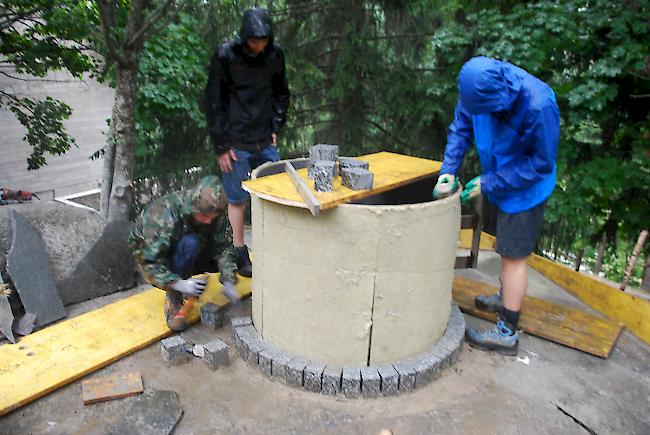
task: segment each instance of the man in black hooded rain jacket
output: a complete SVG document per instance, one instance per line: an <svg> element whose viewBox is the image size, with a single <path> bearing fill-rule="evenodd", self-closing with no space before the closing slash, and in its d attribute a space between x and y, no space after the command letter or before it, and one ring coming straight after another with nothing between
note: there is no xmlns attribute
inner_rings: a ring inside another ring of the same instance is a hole
<svg viewBox="0 0 650 435"><path fill-rule="evenodd" d="M252 269L248 251L243 239L244 209L248 196L241 186L241 182L247 179L251 170L265 162L279 160L277 149L277 136L285 122L290 96L285 70L284 56L280 47L274 42L271 19L266 9L255 8L245 11L239 36L221 45L212 57L205 97L207 119L211 137L223 176L223 182L228 202L228 216L233 232L233 242L238 255L239 273L245 276L252 276Z"/></svg>

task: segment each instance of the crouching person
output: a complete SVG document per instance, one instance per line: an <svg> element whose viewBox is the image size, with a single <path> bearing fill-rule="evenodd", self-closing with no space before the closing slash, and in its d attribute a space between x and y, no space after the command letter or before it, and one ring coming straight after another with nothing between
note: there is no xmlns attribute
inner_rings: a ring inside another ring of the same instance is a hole
<svg viewBox="0 0 650 435"><path fill-rule="evenodd" d="M146 281L156 287L166 291L164 312L167 324L172 331L181 331L187 327L186 313L188 308L202 293L206 285L206 280L190 277L198 273L220 271L225 294L231 299L235 298L234 285L236 281L237 257L232 241L232 232L227 216L227 200L220 180L214 176L207 176L202 179L197 186L188 190L170 193L152 202L141 212L129 237L129 244L137 264Z"/></svg>

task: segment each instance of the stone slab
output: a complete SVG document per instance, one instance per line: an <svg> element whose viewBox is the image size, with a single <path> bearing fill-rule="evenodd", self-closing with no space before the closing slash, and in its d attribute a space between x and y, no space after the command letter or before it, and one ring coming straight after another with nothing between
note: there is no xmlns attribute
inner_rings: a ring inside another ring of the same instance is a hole
<svg viewBox="0 0 650 435"><path fill-rule="evenodd" d="M192 357L192 355L186 351L186 342L181 336L177 335L161 340L161 355L164 365L168 367L185 363L189 361Z"/></svg>
<svg viewBox="0 0 650 435"><path fill-rule="evenodd" d="M33 331L35 327L36 315L32 313L27 312L19 318L15 320L13 327L14 332L22 336L28 335Z"/></svg>
<svg viewBox="0 0 650 435"><path fill-rule="evenodd" d="M344 367L342 374L342 391L345 397L350 398L357 398L361 393L361 368L356 368Z"/></svg>
<svg viewBox="0 0 650 435"><path fill-rule="evenodd" d="M286 370L286 374L287 384L291 386L298 387L302 387L304 382L304 371L309 361L303 358L299 357L295 357L288 362Z"/></svg>
<svg viewBox="0 0 650 435"><path fill-rule="evenodd" d="M378 369L374 367L361 367L361 392L363 397L368 398L372 398L376 397L380 394L381 388L381 378L379 374Z"/></svg>
<svg viewBox="0 0 650 435"><path fill-rule="evenodd" d="M12 329L14 318L8 298L6 295L0 295L0 332L12 343L16 342Z"/></svg>
<svg viewBox="0 0 650 435"><path fill-rule="evenodd" d="M307 391L316 392L320 392L322 387L322 380L323 374L326 364L320 362L310 361L307 365L304 370L304 386Z"/></svg>
<svg viewBox="0 0 650 435"><path fill-rule="evenodd" d="M378 372L381 378L381 390L382 394L387 396L396 395L399 393L399 374L395 368L391 365L387 365L378 368Z"/></svg>
<svg viewBox="0 0 650 435"><path fill-rule="evenodd" d="M26 220L14 210L10 210L13 234L11 247L7 259L7 271L10 276L19 295L21 301L27 312L33 312L36 316L36 326L40 327L56 321L66 317L66 313L54 283L54 279L51 272L48 255L40 237Z"/></svg>
<svg viewBox="0 0 650 435"><path fill-rule="evenodd" d="M325 368L322 378L322 384L321 393L329 395L337 395L341 393L342 372L343 368L335 365L331 366L327 365Z"/></svg>
<svg viewBox="0 0 650 435"><path fill-rule="evenodd" d="M230 364L229 353L229 345L218 339L203 345L204 353L202 360L206 366L212 370L215 370L221 367L225 367Z"/></svg>
<svg viewBox="0 0 650 435"><path fill-rule="evenodd" d="M172 391L155 391L145 390L144 394L101 405L105 407L105 412L101 413L93 427L93 431L97 433L114 434L133 434L152 435L171 434L182 416L183 410L176 393Z"/></svg>

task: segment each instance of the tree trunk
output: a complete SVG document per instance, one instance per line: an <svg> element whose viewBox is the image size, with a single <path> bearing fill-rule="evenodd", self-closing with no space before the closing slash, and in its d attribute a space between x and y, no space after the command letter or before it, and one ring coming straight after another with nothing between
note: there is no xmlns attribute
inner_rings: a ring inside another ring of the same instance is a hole
<svg viewBox="0 0 650 435"><path fill-rule="evenodd" d="M635 265L639 255L648 235L648 230L642 230L639 236L636 244L632 251L632 255L630 259L622 282L619 289L623 292L632 274Z"/></svg>
<svg viewBox="0 0 650 435"><path fill-rule="evenodd" d="M575 267L575 271L579 271L582 261L584 253L584 248L581 248L578 252L576 256Z"/></svg>
<svg viewBox="0 0 650 435"><path fill-rule="evenodd" d="M643 276L642 280L641 287L644 290L650 291L650 258L647 254L645 260L645 262L643 268Z"/></svg>
<svg viewBox="0 0 650 435"><path fill-rule="evenodd" d="M110 197L113 181L113 173L115 161L115 141L114 143L115 133L112 123L109 131L107 140L104 148L102 177L100 199L100 213L104 219L108 219ZM114 103L111 119L116 119L115 109L116 105Z"/></svg>
<svg viewBox="0 0 650 435"><path fill-rule="evenodd" d="M606 244L606 233L603 233L601 240L599 243L598 248L596 262L594 268L594 274L597 275L600 273L603 262L604 255Z"/></svg>
<svg viewBox="0 0 650 435"><path fill-rule="evenodd" d="M113 139L115 150L111 190L107 216L109 221L128 221L131 207L133 190L132 185L136 141L135 134L135 104L137 88L137 61L131 61L124 65L117 63L116 68L117 83L116 87L114 107L112 118L112 129L115 135Z"/></svg>

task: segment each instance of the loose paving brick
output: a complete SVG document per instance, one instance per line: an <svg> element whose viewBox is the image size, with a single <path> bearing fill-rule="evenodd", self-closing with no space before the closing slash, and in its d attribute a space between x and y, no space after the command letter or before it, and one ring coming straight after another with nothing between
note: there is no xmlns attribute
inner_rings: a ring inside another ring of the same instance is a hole
<svg viewBox="0 0 650 435"><path fill-rule="evenodd" d="M161 340L161 355L165 366L169 367L181 364L187 362L192 358L191 354L186 352L186 342L181 336L177 335Z"/></svg>
<svg viewBox="0 0 650 435"><path fill-rule="evenodd" d="M231 317L231 326L233 330L233 331L238 328L241 327L245 326L252 325L252 320L250 316L239 316L235 317Z"/></svg>
<svg viewBox="0 0 650 435"><path fill-rule="evenodd" d="M380 392L381 388L381 378L379 374L378 369L374 367L362 367L360 371L361 373L361 392L364 397L369 398L373 398L378 396Z"/></svg>
<svg viewBox="0 0 650 435"><path fill-rule="evenodd" d="M222 307L216 304L210 302L203 305L200 309L200 316L201 324L211 329L216 329L222 326L224 320Z"/></svg>
<svg viewBox="0 0 650 435"><path fill-rule="evenodd" d="M304 386L306 390L313 392L320 392L322 385L322 378L324 370L326 365L320 362L310 361L307 365L304 370Z"/></svg>
<svg viewBox="0 0 650 435"><path fill-rule="evenodd" d="M346 168L341 171L342 182L343 186L353 190L357 190L372 189L373 185L373 174L368 170L360 168Z"/></svg>
<svg viewBox="0 0 650 435"><path fill-rule="evenodd" d="M315 190L318 191L327 192L332 190L332 182L334 175L335 163L330 161L316 161L313 166L313 177L315 184Z"/></svg>
<svg viewBox="0 0 650 435"><path fill-rule="evenodd" d="M218 339L203 345L204 351L204 355L202 360L210 370L213 370L230 365L229 352L229 345Z"/></svg>
<svg viewBox="0 0 650 435"><path fill-rule="evenodd" d="M356 368L344 367L342 374L342 390L345 397L350 398L356 398L360 396L361 392L361 368Z"/></svg>
<svg viewBox="0 0 650 435"><path fill-rule="evenodd" d="M299 357L295 357L288 362L286 370L286 374L287 384L293 386L302 387L304 383L304 371L309 361L303 358Z"/></svg>
<svg viewBox="0 0 650 435"><path fill-rule="evenodd" d="M341 157L339 160L339 173L342 174L343 170L350 168L357 168L369 170L369 163L358 159L352 158Z"/></svg>
<svg viewBox="0 0 650 435"><path fill-rule="evenodd" d="M321 393L329 395L336 395L341 393L342 374L343 368L340 366L333 365L331 366L328 365L323 372L322 379L322 384Z"/></svg>
<svg viewBox="0 0 650 435"><path fill-rule="evenodd" d="M395 368L391 365L387 365L378 368L378 371L381 378L381 390L382 394L387 396L396 395L399 393L399 374Z"/></svg>

